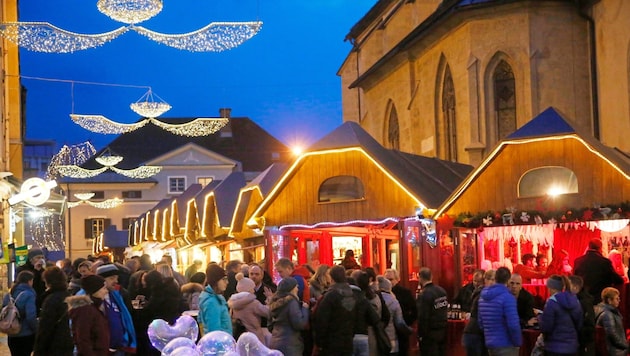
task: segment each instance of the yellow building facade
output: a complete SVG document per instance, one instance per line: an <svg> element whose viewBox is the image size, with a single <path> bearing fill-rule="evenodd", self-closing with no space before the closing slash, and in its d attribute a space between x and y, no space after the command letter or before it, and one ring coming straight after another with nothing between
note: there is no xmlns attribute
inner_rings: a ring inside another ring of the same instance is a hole
<svg viewBox="0 0 630 356"><path fill-rule="evenodd" d="M624 138L630 134L630 2L622 0L581 1L489 0L481 1L459 0L408 1L380 0L351 30L346 39L353 43L353 48L337 73L342 77L343 121L356 121L384 146L420 155L431 156L477 166L498 142L550 106L557 108L577 128L590 133L606 145L630 152L630 142Z"/></svg>

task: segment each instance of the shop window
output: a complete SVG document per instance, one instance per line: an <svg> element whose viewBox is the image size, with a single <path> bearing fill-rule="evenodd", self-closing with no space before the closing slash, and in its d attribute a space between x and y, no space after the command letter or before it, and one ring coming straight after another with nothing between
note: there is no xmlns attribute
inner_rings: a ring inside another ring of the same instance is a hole
<svg viewBox="0 0 630 356"><path fill-rule="evenodd" d="M552 196L566 194L578 193L578 182L575 173L566 167L554 166L542 167L530 170L521 176L518 185L518 196L521 198L546 196L547 195Z"/></svg>
<svg viewBox="0 0 630 356"><path fill-rule="evenodd" d="M364 187L362 181L358 178L354 176L337 176L328 179L323 182L319 188L318 201L327 203L348 201L353 200L359 200L364 199Z"/></svg>

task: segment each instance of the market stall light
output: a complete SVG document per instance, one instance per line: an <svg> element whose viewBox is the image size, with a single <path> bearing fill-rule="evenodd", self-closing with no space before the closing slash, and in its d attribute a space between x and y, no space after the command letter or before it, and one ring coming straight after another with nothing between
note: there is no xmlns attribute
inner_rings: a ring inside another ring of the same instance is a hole
<svg viewBox="0 0 630 356"><path fill-rule="evenodd" d="M356 225L377 225L389 223L397 223L401 220L398 218L391 217L380 220L355 220L344 222L322 222L315 224L311 225L299 224L291 224L280 226L277 230L296 229L313 229L329 227L340 227Z"/></svg>
<svg viewBox="0 0 630 356"><path fill-rule="evenodd" d="M548 188L547 193L548 195L552 197L556 197L560 195L565 194L566 192L563 188L556 186L552 186Z"/></svg>
<svg viewBox="0 0 630 356"><path fill-rule="evenodd" d="M0 24L0 35L17 45L28 50L36 52L53 53L70 53L86 49L98 47L112 40L129 31L130 27L121 27L112 31L99 34L81 34L64 30L46 22L9 22Z"/></svg>
<svg viewBox="0 0 630 356"><path fill-rule="evenodd" d="M100 12L119 22L130 24L136 24L147 20L153 17L162 11L163 5L162 0L136 0L132 1L124 0L98 0L97 7Z"/></svg>
<svg viewBox="0 0 630 356"><path fill-rule="evenodd" d="M301 155L303 153L304 149L302 146L296 145L292 147L291 146L291 150L294 155L297 156Z"/></svg>

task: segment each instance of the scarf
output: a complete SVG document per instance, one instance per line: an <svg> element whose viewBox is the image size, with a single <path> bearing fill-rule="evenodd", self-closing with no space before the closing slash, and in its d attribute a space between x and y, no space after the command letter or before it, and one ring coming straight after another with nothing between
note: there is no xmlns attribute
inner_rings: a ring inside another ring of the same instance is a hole
<svg viewBox="0 0 630 356"><path fill-rule="evenodd" d="M115 303L119 306L122 323L124 332L123 336L124 344L123 351L128 352L135 353L136 345L137 345L135 331L133 323L132 318L127 308L119 291L113 291L109 293L111 301Z"/></svg>

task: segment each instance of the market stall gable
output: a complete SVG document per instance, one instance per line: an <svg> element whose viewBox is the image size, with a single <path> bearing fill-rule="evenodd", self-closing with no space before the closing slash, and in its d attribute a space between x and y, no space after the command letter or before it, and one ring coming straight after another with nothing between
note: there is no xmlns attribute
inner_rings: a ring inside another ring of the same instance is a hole
<svg viewBox="0 0 630 356"><path fill-rule="evenodd" d="M436 212L435 217L448 217L456 220L454 225L465 225L478 215L485 216L474 225L489 226L529 223L546 223L552 219L589 220L587 216L567 216L585 206L598 210L593 218L601 217L612 218L615 211L606 210L606 205L621 204L630 200L630 159L628 155L616 149L608 147L590 135L579 132L553 108L549 108L502 141L486 158L459 186ZM503 222L506 213L508 220ZM620 211L622 216L628 212Z"/></svg>
<svg viewBox="0 0 630 356"><path fill-rule="evenodd" d="M473 170L471 166L428 157L418 156L384 148L356 123L346 122L312 146L293 163L249 219L248 224L262 229L266 226L277 226L296 223L309 224L332 221L348 221L358 219L379 220L386 217L415 215L418 209L438 207L468 173Z"/></svg>
<svg viewBox="0 0 630 356"><path fill-rule="evenodd" d="M284 163L274 163L240 190L238 199L230 227L229 236L238 239L244 239L262 236L262 232L256 229L252 229L247 226L247 217L251 216L255 210L269 193L287 169L289 167Z"/></svg>

